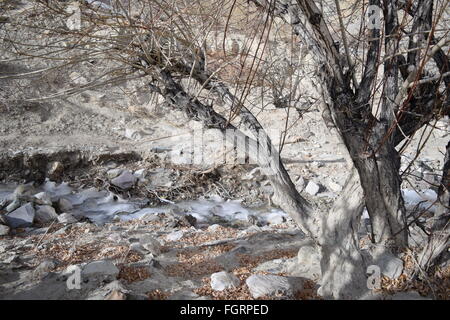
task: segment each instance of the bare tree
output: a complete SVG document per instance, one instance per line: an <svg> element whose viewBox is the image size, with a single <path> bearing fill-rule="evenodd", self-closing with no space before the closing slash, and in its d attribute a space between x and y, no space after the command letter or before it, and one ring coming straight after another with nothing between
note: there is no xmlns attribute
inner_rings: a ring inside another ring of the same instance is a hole
<svg viewBox="0 0 450 320"><path fill-rule="evenodd" d="M227 136L233 128L235 136L252 141L250 152L265 169L275 191L274 199L315 242L321 253L322 282L321 293L324 297L347 298L367 298L366 266L377 261L378 255L387 252L398 253L408 245L408 229L401 186L399 145L431 121L450 114L448 89L450 77L448 49L447 0L392 1L382 0L356 1L347 8L341 8L339 1L322 1L304 0L251 0L252 5L239 6L239 1L221 2L145 0L139 1L80 1L74 11L68 11L66 2L59 1L38 1L28 9L28 19L10 21L3 29L5 47L10 50L4 63L26 58L29 64L42 65L41 69L4 77L22 78L57 71L85 63L93 64L97 71L94 80L71 89L38 96L35 100L59 97L136 78L146 79L146 88L163 98L169 106L186 111L188 118L200 121L207 127L220 129ZM271 87L274 105L290 110L299 100L296 90L302 76L311 78L319 93L318 100L326 123L342 140L354 166L341 196L328 213L322 214L297 191L276 150L246 98L256 80ZM288 70L268 66L267 49L273 25L280 25L292 31L293 54L302 55L301 46L311 52L315 67L312 73L303 73L302 63L288 62L290 86L275 76ZM232 25L231 16L238 7L256 17L247 45L242 51L235 45L229 54L224 46ZM357 232L361 214L364 207L368 210L372 226L371 240L376 248L370 261L360 253ZM219 64L211 63L211 53L208 49L208 38L219 29L223 34L223 55ZM345 23L344 14L360 17L357 32L348 32ZM381 10L380 26L368 25L364 15L374 13L377 7ZM226 81L226 70L237 64L237 82ZM81 26L66 24L76 11L81 15ZM227 107L222 110L213 107L211 97L220 98ZM427 264L438 256L428 254ZM24 29L31 33L31 37L24 39ZM440 198L447 203L444 190ZM448 189L448 181L444 179L443 185ZM441 216L448 221L448 212ZM37 14L47 19L36 19Z"/></svg>

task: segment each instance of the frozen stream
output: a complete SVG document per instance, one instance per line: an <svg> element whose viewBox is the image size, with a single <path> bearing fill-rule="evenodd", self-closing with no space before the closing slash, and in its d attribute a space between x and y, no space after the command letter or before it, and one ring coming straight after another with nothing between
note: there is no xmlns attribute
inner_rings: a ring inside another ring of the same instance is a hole
<svg viewBox="0 0 450 320"><path fill-rule="evenodd" d="M69 212L77 218L87 217L96 224L103 224L114 219L124 221L141 218L145 215L170 212L178 214L189 214L195 217L199 224L212 224L218 221L227 222L252 220L261 224L278 224L288 219L287 214L281 210L273 208L255 209L246 208L237 200L225 200L216 195L209 198L201 198L191 201L186 201L154 207L145 207L143 201L138 199L124 199L106 190L100 191L94 188L75 190L66 183L57 184L47 180L42 186L35 190L34 195L45 191L53 202L63 198L69 201L74 208ZM406 207L411 210L418 205L420 209L427 210L434 212L437 195L433 190L422 190L418 192L408 189L403 189ZM0 203L5 200L10 201L14 199L14 191L17 185L0 185Z"/></svg>
<svg viewBox="0 0 450 320"><path fill-rule="evenodd" d="M95 188L75 190L66 183L56 184L55 182L47 181L32 193L37 194L41 192L46 192L50 197L53 202L57 201L62 198L66 199L72 204L73 208L69 213L78 218L86 217L96 224L103 224L114 219L118 219L125 221L140 218L145 215L152 214L171 212L178 214L189 214L195 217L200 224L207 224L214 223L218 221L230 222L239 220L246 221L253 219L263 224L272 223L281 223L288 218L287 214L280 210L274 208L258 209L250 209L242 206L240 200L225 200L216 195L209 198L202 198L191 201L186 201L154 207L143 207L143 203L142 199L124 199L117 195L105 190L99 191ZM14 191L17 186L13 185L0 185L0 202L5 199L10 201L14 199Z"/></svg>

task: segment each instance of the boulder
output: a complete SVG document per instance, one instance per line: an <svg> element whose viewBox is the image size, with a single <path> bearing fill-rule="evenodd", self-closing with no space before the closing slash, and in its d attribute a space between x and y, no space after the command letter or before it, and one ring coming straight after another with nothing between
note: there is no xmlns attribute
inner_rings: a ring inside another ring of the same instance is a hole
<svg viewBox="0 0 450 320"><path fill-rule="evenodd" d="M386 276L391 279L396 279L402 274L403 270L403 261L397 257L393 254L387 251L382 252L375 252L374 257L373 264L376 265L380 268L382 274Z"/></svg>
<svg viewBox="0 0 450 320"><path fill-rule="evenodd" d="M151 236L149 235L144 235L144 236L140 238L139 242L142 246L145 249L154 255L157 255L161 253L161 246L160 242Z"/></svg>
<svg viewBox="0 0 450 320"><path fill-rule="evenodd" d="M72 203L68 200L64 198L60 198L58 202L58 205L60 212L68 212L72 210L73 208L73 207Z"/></svg>
<svg viewBox="0 0 450 320"><path fill-rule="evenodd" d="M111 184L123 190L128 190L132 188L135 184L137 179L130 171L126 170L125 170L117 177L111 180Z"/></svg>
<svg viewBox="0 0 450 320"><path fill-rule="evenodd" d="M246 283L253 298L257 298L265 296L274 297L272 296L285 297L289 297L293 296L296 292L303 289L303 279L296 277L286 277L274 275L253 275L246 279Z"/></svg>
<svg viewBox="0 0 450 320"><path fill-rule="evenodd" d="M240 282L240 281L234 274L223 271L221 272L215 273L211 275L211 286L213 290L220 291L231 288L235 288L239 286Z"/></svg>
<svg viewBox="0 0 450 320"><path fill-rule="evenodd" d="M78 220L72 215L68 213L63 213L57 217L58 221L59 222L63 224L69 224L76 223Z"/></svg>
<svg viewBox="0 0 450 320"><path fill-rule="evenodd" d="M11 212L7 214L6 215L6 220L8 225L12 228L27 227L32 226L34 220L35 214L35 210L32 204L28 203Z"/></svg>
<svg viewBox="0 0 450 320"><path fill-rule="evenodd" d="M119 274L119 270L111 261L105 260L100 260L98 261L90 262L83 268L81 273L82 277L87 277L87 278L100 276L101 277L115 277Z"/></svg>
<svg viewBox="0 0 450 320"><path fill-rule="evenodd" d="M38 208L36 211L35 218L36 222L43 224L46 223L53 221L58 218L58 216L54 208L48 205L41 205L43 206L38 206Z"/></svg>

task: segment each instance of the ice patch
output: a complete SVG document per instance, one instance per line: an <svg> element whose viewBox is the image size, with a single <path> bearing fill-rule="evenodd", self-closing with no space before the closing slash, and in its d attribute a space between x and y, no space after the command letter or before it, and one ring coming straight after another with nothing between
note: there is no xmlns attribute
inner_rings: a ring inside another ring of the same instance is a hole
<svg viewBox="0 0 450 320"><path fill-rule="evenodd" d="M427 210L434 213L436 209L437 193L431 189L421 190L418 192L414 190L408 189L403 189L402 192L405 203L406 208L410 210L414 209L418 205L421 210Z"/></svg>

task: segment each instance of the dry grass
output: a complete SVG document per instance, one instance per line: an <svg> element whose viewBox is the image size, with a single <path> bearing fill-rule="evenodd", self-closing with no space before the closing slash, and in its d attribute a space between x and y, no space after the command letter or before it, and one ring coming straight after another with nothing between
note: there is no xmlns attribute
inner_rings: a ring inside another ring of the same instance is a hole
<svg viewBox="0 0 450 320"><path fill-rule="evenodd" d="M151 275L147 267L137 267L120 265L120 271L118 277L118 279L122 279L127 282L130 283L144 280L150 277L151 277Z"/></svg>

